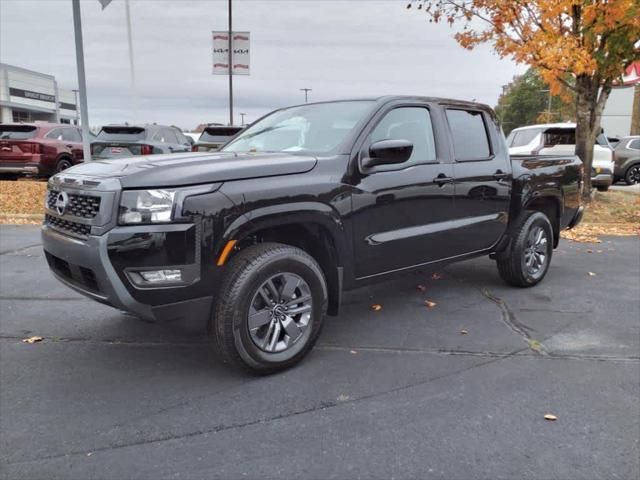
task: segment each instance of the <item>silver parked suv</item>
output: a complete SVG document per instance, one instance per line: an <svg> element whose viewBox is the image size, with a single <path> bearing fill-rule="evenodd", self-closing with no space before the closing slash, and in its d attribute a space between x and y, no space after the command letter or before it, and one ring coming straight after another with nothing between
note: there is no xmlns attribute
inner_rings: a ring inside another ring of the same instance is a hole
<svg viewBox="0 0 640 480"><path fill-rule="evenodd" d="M165 154L177 152L186 152L191 150L191 144L184 134L175 127L152 124L138 126L124 124L126 125L113 125L103 126L91 146L92 159L104 159L128 157L139 155Z"/></svg>

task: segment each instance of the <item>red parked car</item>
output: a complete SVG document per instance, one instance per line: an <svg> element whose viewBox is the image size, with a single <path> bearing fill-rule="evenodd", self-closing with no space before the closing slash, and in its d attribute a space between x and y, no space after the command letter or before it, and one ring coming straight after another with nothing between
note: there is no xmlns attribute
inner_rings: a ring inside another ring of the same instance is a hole
<svg viewBox="0 0 640 480"><path fill-rule="evenodd" d="M17 124L0 124L0 179L14 179L23 174L42 176L49 176L83 161L83 155L81 131L79 127L67 124L43 123L21 123Z"/></svg>

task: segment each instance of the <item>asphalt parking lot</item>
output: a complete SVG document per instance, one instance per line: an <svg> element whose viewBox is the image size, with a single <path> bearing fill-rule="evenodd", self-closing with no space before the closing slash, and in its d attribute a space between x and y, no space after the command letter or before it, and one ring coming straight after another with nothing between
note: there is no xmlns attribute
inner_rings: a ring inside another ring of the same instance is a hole
<svg viewBox="0 0 640 480"><path fill-rule="evenodd" d="M59 284L49 273L40 248L38 228L1 226L0 231L0 385L1 469L3 478L422 478L471 479L554 478L563 479L638 478L640 474L640 244L638 237L605 237L600 245L564 242L554 255L551 271L541 285L525 291L503 285L491 260L480 259L446 267L438 280L425 272L348 294L340 317L330 317L316 349L301 365L285 373L257 378L235 372L218 363L197 325L148 323L85 299ZM20 340L35 334L45 339L30 345ZM543 419L546 413L558 416L556 422ZM371 304L383 305L380 311L371 310ZM427 309L425 299L438 303Z"/></svg>

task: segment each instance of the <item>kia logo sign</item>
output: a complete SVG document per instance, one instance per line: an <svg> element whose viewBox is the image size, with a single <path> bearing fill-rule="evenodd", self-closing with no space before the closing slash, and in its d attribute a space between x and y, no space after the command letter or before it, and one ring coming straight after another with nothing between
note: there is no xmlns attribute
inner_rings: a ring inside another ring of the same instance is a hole
<svg viewBox="0 0 640 480"><path fill-rule="evenodd" d="M65 212L69 201L69 197L67 193L65 192L60 192L56 198L54 205L55 208L58 214L62 216Z"/></svg>

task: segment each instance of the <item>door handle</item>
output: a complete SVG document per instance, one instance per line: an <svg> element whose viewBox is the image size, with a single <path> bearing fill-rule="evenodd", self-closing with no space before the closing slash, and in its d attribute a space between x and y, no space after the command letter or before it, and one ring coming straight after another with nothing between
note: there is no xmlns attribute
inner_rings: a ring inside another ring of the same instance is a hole
<svg viewBox="0 0 640 480"><path fill-rule="evenodd" d="M493 176L494 179L499 181L508 177L508 174L499 169L499 170L496 171Z"/></svg>
<svg viewBox="0 0 640 480"><path fill-rule="evenodd" d="M440 188L444 185L449 183L453 183L454 179L453 177L450 177L444 174L445 173L440 173L438 176L433 179L433 182L437 184Z"/></svg>
<svg viewBox="0 0 640 480"><path fill-rule="evenodd" d="M66 147L70 149L74 148L73 147L73 145L69 144L67 144Z"/></svg>

